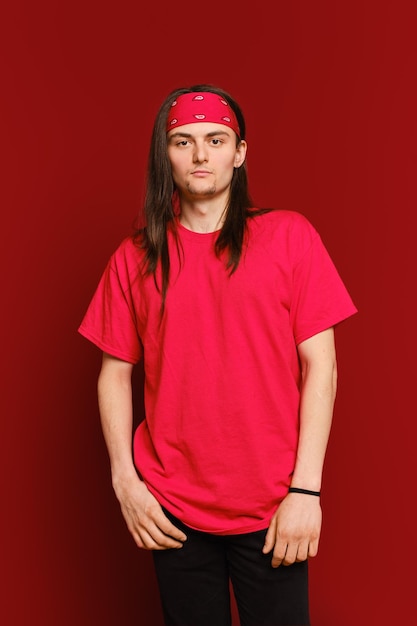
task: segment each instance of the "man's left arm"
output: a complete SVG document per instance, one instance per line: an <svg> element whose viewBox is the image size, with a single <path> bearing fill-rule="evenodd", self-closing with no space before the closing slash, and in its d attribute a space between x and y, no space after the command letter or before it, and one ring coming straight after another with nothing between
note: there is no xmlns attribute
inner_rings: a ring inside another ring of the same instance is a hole
<svg viewBox="0 0 417 626"><path fill-rule="evenodd" d="M300 343L298 347L302 376L300 407L300 430L295 468L290 486L317 492L320 491L325 455L330 432L336 393L337 375L334 335L334 329L330 328ZM289 565L297 561L302 561L317 554L322 518L320 500L319 496L299 493L288 493L278 508L271 521L265 540L264 553L273 551L272 566Z"/></svg>

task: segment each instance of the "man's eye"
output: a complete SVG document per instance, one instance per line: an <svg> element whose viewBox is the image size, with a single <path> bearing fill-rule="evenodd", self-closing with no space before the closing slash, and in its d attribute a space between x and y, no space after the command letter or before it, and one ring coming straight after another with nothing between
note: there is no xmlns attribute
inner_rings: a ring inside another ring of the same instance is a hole
<svg viewBox="0 0 417 626"><path fill-rule="evenodd" d="M219 145L221 142L221 140L217 138L213 138L212 141L213 145Z"/></svg>

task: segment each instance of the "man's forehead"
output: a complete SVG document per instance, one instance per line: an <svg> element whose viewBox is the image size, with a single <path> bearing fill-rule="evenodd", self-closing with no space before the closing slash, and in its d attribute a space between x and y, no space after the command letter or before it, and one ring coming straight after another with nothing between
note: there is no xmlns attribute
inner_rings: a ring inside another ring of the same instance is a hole
<svg viewBox="0 0 417 626"><path fill-rule="evenodd" d="M233 130L222 124L210 122L197 122L176 127L167 133L168 139L177 136L189 137L206 136L222 134L227 135L231 137L235 134Z"/></svg>

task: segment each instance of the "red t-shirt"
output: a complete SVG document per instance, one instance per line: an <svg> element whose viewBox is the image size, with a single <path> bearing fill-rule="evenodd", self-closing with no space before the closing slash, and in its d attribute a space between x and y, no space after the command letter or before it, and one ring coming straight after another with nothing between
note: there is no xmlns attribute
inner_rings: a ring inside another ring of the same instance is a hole
<svg viewBox="0 0 417 626"><path fill-rule="evenodd" d="M298 440L300 371L296 346L304 340L336 324L355 313L356 309L318 234L306 218L296 212L279 210L249 219L246 241L238 269L230 276L225 267L225 258L218 259L213 248L218 232L203 234L190 231L178 224L179 252L173 237L169 234L171 276L162 321L160 316L161 298L152 276L146 276L142 268L143 253L130 238L124 240L111 258L79 329L80 333L111 355L133 363L144 357L145 381L145 418L134 434L134 460L140 475L160 503L190 527L217 534L252 532L267 527L274 511L287 492L294 466Z"/></svg>

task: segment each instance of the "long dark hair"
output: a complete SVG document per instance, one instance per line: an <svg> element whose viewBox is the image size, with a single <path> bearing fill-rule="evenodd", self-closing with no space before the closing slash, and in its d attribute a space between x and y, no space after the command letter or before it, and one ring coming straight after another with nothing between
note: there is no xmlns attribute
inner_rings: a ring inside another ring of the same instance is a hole
<svg viewBox="0 0 417 626"><path fill-rule="evenodd" d="M146 272L154 275L156 284L162 296L162 304L164 304L169 281L170 263L168 248L168 228L176 235L175 211L172 200L175 188L171 172L171 167L167 152L166 122L172 102L182 94L194 92L212 92L226 99L236 115L240 130L240 140L237 136L237 144L246 137L246 124L241 108L229 93L215 86L207 84L200 84L173 90L162 104L156 116L152 134L148 160L146 192L144 206L145 225L135 233L135 240L145 251L145 262ZM253 205L248 186L246 162L234 169L224 223L216 240L215 249L219 257L224 250L228 252L226 267L231 274L237 269L241 257L245 231L246 219L255 213L250 210ZM161 284L157 285L156 272L159 261L161 265ZM254 212L258 215L263 210Z"/></svg>

